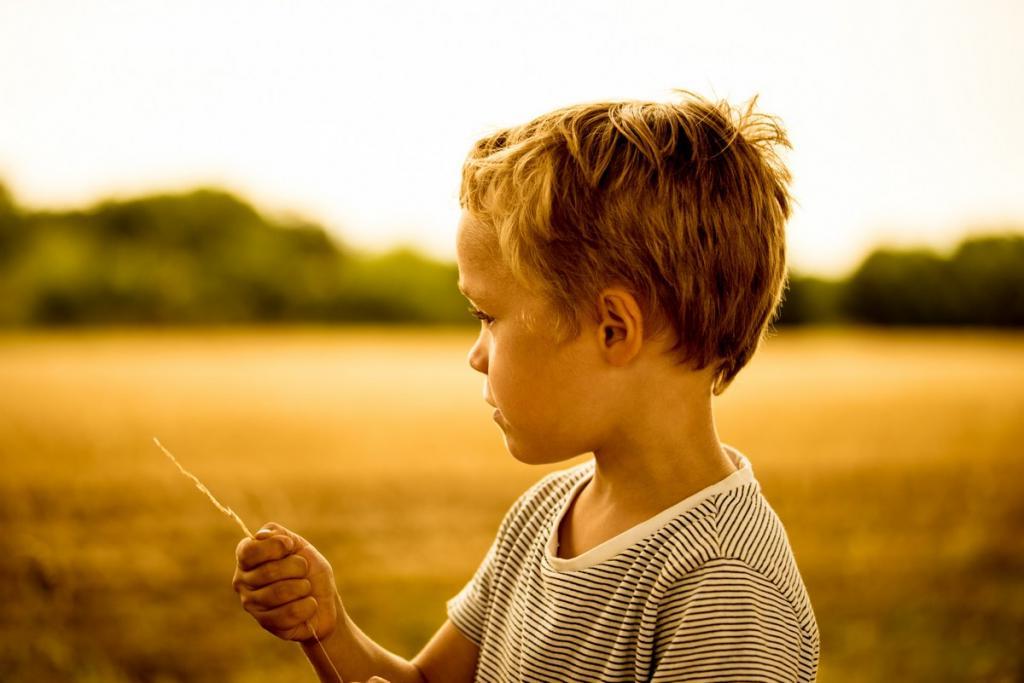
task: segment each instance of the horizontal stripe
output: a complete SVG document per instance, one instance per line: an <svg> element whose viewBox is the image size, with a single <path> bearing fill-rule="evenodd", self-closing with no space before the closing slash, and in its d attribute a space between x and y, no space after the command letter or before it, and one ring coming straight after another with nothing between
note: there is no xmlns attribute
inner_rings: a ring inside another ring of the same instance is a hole
<svg viewBox="0 0 1024 683"><path fill-rule="evenodd" d="M520 497L504 516L494 541L470 581L447 604L450 621L480 648L477 681L815 681L820 647L814 613L782 524L762 493L747 457L727 444L723 449L739 468L730 476L575 558L557 558L557 527L574 496L593 475L593 460L547 475Z"/></svg>

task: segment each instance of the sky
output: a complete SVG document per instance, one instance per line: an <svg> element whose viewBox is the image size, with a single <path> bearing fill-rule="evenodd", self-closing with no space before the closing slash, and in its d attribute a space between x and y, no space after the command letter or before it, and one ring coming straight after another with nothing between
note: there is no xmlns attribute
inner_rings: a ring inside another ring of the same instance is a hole
<svg viewBox="0 0 1024 683"><path fill-rule="evenodd" d="M474 140L500 126L515 125L562 105L608 99L671 100L673 87L740 104L757 95L757 109L781 118L794 148L783 156L794 176L795 210L787 229L791 268L824 277L846 274L876 245L952 247L967 234L1024 224L1024 142L1019 123L1024 106L1024 3L1014 0L803 2L572 1L546 2L366 2L281 0L109 1L0 0L0 177L23 206L34 208L80 207L104 198L215 185L238 193L272 215L296 215L321 224L348 246L377 251L407 244L439 259L454 260L461 163Z"/></svg>

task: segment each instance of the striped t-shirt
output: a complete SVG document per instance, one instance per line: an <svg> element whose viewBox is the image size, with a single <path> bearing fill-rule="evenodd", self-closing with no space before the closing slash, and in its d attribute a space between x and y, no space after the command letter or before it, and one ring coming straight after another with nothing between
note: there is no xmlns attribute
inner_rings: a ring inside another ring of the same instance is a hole
<svg viewBox="0 0 1024 683"><path fill-rule="evenodd" d="M819 655L819 636L815 617L782 524L763 496L748 459L734 447L722 445L738 470L642 523L571 559L557 558L558 526L569 503L594 473L594 459L545 476L516 501L505 516L494 541L472 579L447 605L450 621L480 648L476 681L815 681Z"/></svg>

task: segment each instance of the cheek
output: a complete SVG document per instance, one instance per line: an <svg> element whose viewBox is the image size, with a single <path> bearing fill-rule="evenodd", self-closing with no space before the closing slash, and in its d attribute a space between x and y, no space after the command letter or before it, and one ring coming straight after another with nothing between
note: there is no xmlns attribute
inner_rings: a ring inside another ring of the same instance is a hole
<svg viewBox="0 0 1024 683"><path fill-rule="evenodd" d="M525 339L515 337L494 339L489 361L488 380L491 389L501 409L510 414L517 413L524 417L531 412L530 408L544 400L552 369L545 361L544 351Z"/></svg>
<svg viewBox="0 0 1024 683"><path fill-rule="evenodd" d="M552 421L557 422L566 418L566 410L571 407L574 379L566 374L566 367L544 353L551 353L530 345L505 348L495 355L489 376L490 387L498 402L498 406L513 420L524 426L542 429Z"/></svg>
<svg viewBox="0 0 1024 683"><path fill-rule="evenodd" d="M529 374L529 369L525 364L525 359L521 353L519 347L513 342L501 340L494 340L488 363L488 383L501 409L507 410L501 403L515 401L524 389L523 381Z"/></svg>

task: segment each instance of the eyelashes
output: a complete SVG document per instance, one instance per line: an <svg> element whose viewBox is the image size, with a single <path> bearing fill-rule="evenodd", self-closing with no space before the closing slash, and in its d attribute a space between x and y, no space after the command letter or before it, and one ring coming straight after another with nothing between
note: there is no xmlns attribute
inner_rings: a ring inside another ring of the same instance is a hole
<svg viewBox="0 0 1024 683"><path fill-rule="evenodd" d="M481 311L473 306L469 306L467 309L471 315L484 322L489 324L493 322L494 318Z"/></svg>

